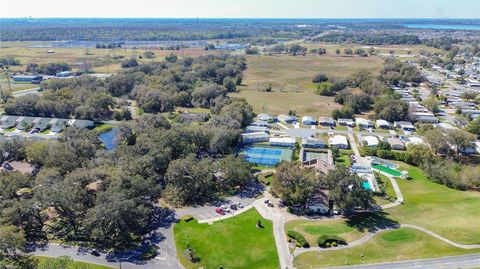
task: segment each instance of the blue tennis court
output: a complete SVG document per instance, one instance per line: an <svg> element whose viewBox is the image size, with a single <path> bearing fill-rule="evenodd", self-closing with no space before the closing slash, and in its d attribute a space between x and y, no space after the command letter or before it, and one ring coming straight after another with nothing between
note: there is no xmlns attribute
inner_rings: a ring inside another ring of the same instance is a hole
<svg viewBox="0 0 480 269"><path fill-rule="evenodd" d="M269 155L278 156L282 155L282 150L278 149L260 148L248 148L250 149L246 149L245 152L247 154L252 154L265 155Z"/></svg>
<svg viewBox="0 0 480 269"><path fill-rule="evenodd" d="M275 166L283 160L290 161L293 153L292 149L286 148L273 148L258 146L250 146L243 149L240 154L249 162L261 166Z"/></svg>

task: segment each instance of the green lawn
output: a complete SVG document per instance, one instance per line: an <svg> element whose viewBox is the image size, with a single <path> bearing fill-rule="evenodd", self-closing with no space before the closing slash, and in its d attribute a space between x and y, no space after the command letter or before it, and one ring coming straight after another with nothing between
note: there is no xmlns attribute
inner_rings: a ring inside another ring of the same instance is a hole
<svg viewBox="0 0 480 269"><path fill-rule="evenodd" d="M203 266L205 268L218 268L222 266L225 268L241 268L276 269L279 265L277 252L272 229L272 223L264 218L253 208L239 215L222 221L216 222L211 225L207 224L200 224L195 220L188 222L182 220L174 226L174 233L178 256L183 266L188 269L199 268ZM186 260L183 254L187 244L192 248L200 259L198 263L192 263ZM264 228L256 228L256 222L261 219Z"/></svg>
<svg viewBox="0 0 480 269"><path fill-rule="evenodd" d="M480 244L480 192L455 190L442 185L427 180L425 175L421 169L411 166L405 164L401 164L400 169L409 171L410 180L398 179L397 181L404 197L404 204L387 210L390 216L401 223L415 224L435 232L449 239L459 243L470 244Z"/></svg>
<svg viewBox="0 0 480 269"><path fill-rule="evenodd" d="M93 130L97 133L99 134L107 132L116 126L109 124L98 124L98 126L97 124Z"/></svg>
<svg viewBox="0 0 480 269"><path fill-rule="evenodd" d="M293 230L298 232L302 234L307 240L311 246L317 246L317 238L322 235L335 235L339 236L344 239L348 242L354 241L362 237L365 233L365 231L360 231L354 227L350 225L348 225L345 219L330 219L326 220L296 220L285 223L285 231Z"/></svg>
<svg viewBox="0 0 480 269"><path fill-rule="evenodd" d="M335 159L335 164L336 166L349 167L351 166L351 164L350 160L349 155L342 154L339 158Z"/></svg>
<svg viewBox="0 0 480 269"><path fill-rule="evenodd" d="M66 269L111 269L112 267L100 265L89 263L77 261L70 261L65 268ZM40 256L35 258L39 261L39 268L49 268L48 266L59 261L59 258L44 257ZM54 267L57 268L61 268L59 267Z"/></svg>
<svg viewBox="0 0 480 269"><path fill-rule="evenodd" d="M300 269L352 265L375 263L409 260L412 259L431 258L444 256L459 255L478 252L478 250L465 250L457 248L434 238L420 231L407 228L401 228L396 230L389 230L381 232L365 243L358 246L341 250L320 252L313 251L302 254L296 257L294 261L296 268Z"/></svg>
<svg viewBox="0 0 480 269"><path fill-rule="evenodd" d="M377 204L381 205L386 204L393 202L396 198L396 194L390 181L389 178L381 174L377 173L376 172L375 176L380 178L384 183L385 187L385 192L388 197L382 197L376 196L374 197L377 203Z"/></svg>

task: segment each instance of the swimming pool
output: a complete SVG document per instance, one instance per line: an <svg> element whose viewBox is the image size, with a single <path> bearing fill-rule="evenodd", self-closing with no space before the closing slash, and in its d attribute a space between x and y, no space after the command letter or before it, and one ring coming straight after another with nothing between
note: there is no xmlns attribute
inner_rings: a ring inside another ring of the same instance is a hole
<svg viewBox="0 0 480 269"><path fill-rule="evenodd" d="M371 190L372 189L369 182L368 181L364 181L363 183L362 181L362 187L367 190Z"/></svg>

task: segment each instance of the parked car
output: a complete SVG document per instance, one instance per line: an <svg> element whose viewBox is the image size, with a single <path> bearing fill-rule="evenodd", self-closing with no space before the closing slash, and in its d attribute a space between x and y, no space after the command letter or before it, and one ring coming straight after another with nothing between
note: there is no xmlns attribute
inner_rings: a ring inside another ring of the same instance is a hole
<svg viewBox="0 0 480 269"><path fill-rule="evenodd" d="M215 212L221 215L225 215L225 211L221 208L217 208L216 207Z"/></svg>
<svg viewBox="0 0 480 269"><path fill-rule="evenodd" d="M10 171L14 169L13 168L10 164L11 163L6 162L3 164L3 168Z"/></svg>
<svg viewBox="0 0 480 269"><path fill-rule="evenodd" d="M265 199L267 200L264 200L265 205L266 204L270 203L269 199Z"/></svg>
<svg viewBox="0 0 480 269"><path fill-rule="evenodd" d="M97 257L101 255L100 254L97 250L92 250L91 252L91 256L92 255Z"/></svg>
<svg viewBox="0 0 480 269"><path fill-rule="evenodd" d="M238 208L235 204L232 204L230 207L230 209L235 210L239 209Z"/></svg>
<svg viewBox="0 0 480 269"><path fill-rule="evenodd" d="M273 203L269 203L271 202L267 203L267 206L270 207L274 207Z"/></svg>
<svg viewBox="0 0 480 269"><path fill-rule="evenodd" d="M243 208L243 205L239 202L236 203L236 204L238 208Z"/></svg>

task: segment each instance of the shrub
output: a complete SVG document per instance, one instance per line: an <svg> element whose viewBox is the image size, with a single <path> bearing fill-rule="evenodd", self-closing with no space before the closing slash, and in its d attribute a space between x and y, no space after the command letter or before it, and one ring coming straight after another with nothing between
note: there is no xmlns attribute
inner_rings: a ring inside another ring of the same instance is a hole
<svg viewBox="0 0 480 269"><path fill-rule="evenodd" d="M347 245L346 241L342 238L338 236L334 235L323 235L319 237L318 236L317 242L318 246L322 247L326 247L342 245Z"/></svg>
<svg viewBox="0 0 480 269"><path fill-rule="evenodd" d="M295 231L288 231L286 235L292 239L296 240L301 247L308 248L309 246L308 242L307 241L303 235Z"/></svg>
<svg viewBox="0 0 480 269"><path fill-rule="evenodd" d="M142 252L141 257L142 260L150 260L154 258L157 254L157 250L155 246L156 245L150 245Z"/></svg>
<svg viewBox="0 0 480 269"><path fill-rule="evenodd" d="M266 185L270 185L270 183L269 178L273 176L274 172L270 171L266 172L265 172L258 175L258 177L257 177L260 182Z"/></svg>
<svg viewBox="0 0 480 269"><path fill-rule="evenodd" d="M195 218L191 215L186 215L182 217L182 220L186 221L184 222L189 222L193 220Z"/></svg>

